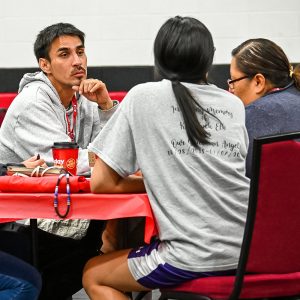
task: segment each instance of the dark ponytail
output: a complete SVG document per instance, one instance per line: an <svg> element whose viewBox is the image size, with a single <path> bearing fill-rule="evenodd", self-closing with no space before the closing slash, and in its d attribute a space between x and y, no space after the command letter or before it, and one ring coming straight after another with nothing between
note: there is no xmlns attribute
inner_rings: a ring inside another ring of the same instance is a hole
<svg viewBox="0 0 300 300"><path fill-rule="evenodd" d="M207 144L210 142L208 140L210 135L203 127L199 122L196 112L197 106L201 111L205 111L195 100L192 96L187 88L178 81L172 81L172 87L179 107L182 113L183 118L185 125L187 134L190 142L194 147L198 147L198 143Z"/></svg>
<svg viewBox="0 0 300 300"><path fill-rule="evenodd" d="M200 123L196 115L197 110L210 115L193 97L188 89L179 81L202 84L207 84L207 74L212 64L214 53L214 46L211 34L204 24L196 19L188 17L181 17L177 16L168 20L160 29L156 37L154 45L155 66L162 77L172 81L172 88L183 117L187 134L190 142L195 147L199 147L199 144L205 144L209 143L209 134Z"/></svg>

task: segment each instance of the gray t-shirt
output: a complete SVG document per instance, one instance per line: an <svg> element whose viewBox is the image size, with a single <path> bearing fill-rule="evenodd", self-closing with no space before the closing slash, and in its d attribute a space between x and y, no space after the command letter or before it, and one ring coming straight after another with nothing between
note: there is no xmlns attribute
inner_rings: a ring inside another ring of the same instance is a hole
<svg viewBox="0 0 300 300"><path fill-rule="evenodd" d="M249 180L245 175L245 160L248 143L248 138L245 126L245 113L243 104L237 97L213 85L200 85L184 83L189 89L205 110L215 115L220 121L198 111L199 120L211 135L211 145L201 146L197 150L189 143L181 113L176 101L170 81L164 81L147 83L136 86L129 92L115 113L89 147L93 151L122 177L135 173L138 169L142 171L148 195L156 220L160 239L162 243L158 253L163 261L182 269L201 272L234 269L237 265L246 215L249 187Z"/></svg>

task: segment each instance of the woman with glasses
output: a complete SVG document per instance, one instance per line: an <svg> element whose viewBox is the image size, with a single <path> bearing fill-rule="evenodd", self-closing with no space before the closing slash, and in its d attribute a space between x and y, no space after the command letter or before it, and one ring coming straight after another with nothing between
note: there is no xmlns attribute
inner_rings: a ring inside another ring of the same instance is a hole
<svg viewBox="0 0 300 300"><path fill-rule="evenodd" d="M147 245L134 249L116 251L96 257L89 261L84 269L83 284L91 299L128 299L123 291L143 291L175 285L194 278L215 275L233 274L237 266L247 208L249 180L245 175L245 160L248 142L245 124L244 106L237 97L207 82L207 74L213 62L214 46L212 36L204 24L193 18L177 16L166 21L159 30L154 43L155 65L163 80L141 84L131 89L114 115L89 147L97 156L91 180L91 189L97 193L130 193L147 191L158 229L158 239ZM140 169L144 178L128 176Z"/></svg>
<svg viewBox="0 0 300 300"><path fill-rule="evenodd" d="M296 131L300 131L300 64L293 68L283 50L275 43L267 39L257 38L259 39L250 39L244 42L232 51L232 59L230 69L231 79L228 80L229 90L240 98L246 107L246 125L249 137L249 146L246 171L247 176L251 178L252 143L254 138L274 134Z"/></svg>

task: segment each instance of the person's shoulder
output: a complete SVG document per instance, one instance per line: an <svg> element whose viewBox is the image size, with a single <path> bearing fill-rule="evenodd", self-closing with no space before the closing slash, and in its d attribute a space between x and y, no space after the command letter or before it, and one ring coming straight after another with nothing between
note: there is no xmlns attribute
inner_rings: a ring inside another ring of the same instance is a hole
<svg viewBox="0 0 300 300"><path fill-rule="evenodd" d="M193 84L193 85L201 88L201 90L204 90L211 95L222 97L226 97L230 99L234 100L238 99L235 95L231 93L227 90L221 88L213 84L210 83L208 84L197 85Z"/></svg>
<svg viewBox="0 0 300 300"><path fill-rule="evenodd" d="M296 86L292 83L287 86L281 89L275 89L267 94L258 99L260 100L262 104L263 103L266 101L282 101L284 98L285 102L287 98L292 99L296 97L298 100L300 96L300 90L296 88Z"/></svg>
<svg viewBox="0 0 300 300"><path fill-rule="evenodd" d="M264 97L260 97L262 98L257 99L254 101L245 106L245 109L246 115L248 119L253 117L256 118L259 116L259 115L267 113L265 112L268 111L271 106L273 106L270 102L268 98Z"/></svg>
<svg viewBox="0 0 300 300"><path fill-rule="evenodd" d="M208 86L211 90L212 92L217 93L221 96L225 97L232 101L237 101L241 102L240 98L239 98L235 95L227 90L221 88L216 86L217 85L211 84L208 85Z"/></svg>
<svg viewBox="0 0 300 300"><path fill-rule="evenodd" d="M272 106L280 104L279 105L283 103L283 101L287 102L290 97L294 98L294 96L289 97L289 89L284 89L286 90L272 92L261 97L252 102L246 106L246 110L248 111L256 109L261 109L274 107ZM299 93L298 97L299 95L300 97L300 91Z"/></svg>
<svg viewBox="0 0 300 300"><path fill-rule="evenodd" d="M269 94L259 98L245 106L245 108L247 119L254 118L254 119L261 118L265 118L271 116L275 116L276 114L281 112L281 107L283 103L284 98L282 94L280 95L273 93L274 94Z"/></svg>
<svg viewBox="0 0 300 300"><path fill-rule="evenodd" d="M167 80L161 80L163 81L150 82L142 83L137 85L130 89L129 93L133 94L138 93L147 93L150 91L155 91L160 90L165 88L169 83Z"/></svg>
<svg viewBox="0 0 300 300"><path fill-rule="evenodd" d="M12 104L24 106L38 106L43 105L43 103L47 104L51 104L54 97L49 92L46 88L40 85L29 85L23 88L21 92L18 93L14 100Z"/></svg>
<svg viewBox="0 0 300 300"><path fill-rule="evenodd" d="M55 90L50 81L47 77L43 72L38 72L34 73L28 73L24 75L20 83L19 90L17 95L14 101L21 103L21 101L25 105L29 105L37 106L45 104L47 105L51 105L55 103L60 103L58 96Z"/></svg>
<svg viewBox="0 0 300 300"><path fill-rule="evenodd" d="M41 86L48 85L50 81L44 73L40 71L32 73L25 73L22 78L19 84L19 85L18 93L21 93L24 89L26 90L31 89L35 89Z"/></svg>
<svg viewBox="0 0 300 300"><path fill-rule="evenodd" d="M40 92L42 94L49 90L49 84L47 81L47 77L41 72L36 72L34 73L26 73L21 80L19 86L18 94L17 97L21 97L23 96L33 98L37 96Z"/></svg>
<svg viewBox="0 0 300 300"><path fill-rule="evenodd" d="M155 99L159 96L163 96L170 89L166 87L168 86L168 81L164 80L161 81L153 82L148 82L139 84L130 89L126 96L125 97L122 102L126 103L128 102L132 103L141 102L146 102L145 100L151 101L151 99Z"/></svg>
<svg viewBox="0 0 300 300"><path fill-rule="evenodd" d="M213 97L217 98L225 104L235 106L244 109L244 105L240 98L235 95L227 90L220 88L215 85L211 84L210 84L207 86L209 90Z"/></svg>

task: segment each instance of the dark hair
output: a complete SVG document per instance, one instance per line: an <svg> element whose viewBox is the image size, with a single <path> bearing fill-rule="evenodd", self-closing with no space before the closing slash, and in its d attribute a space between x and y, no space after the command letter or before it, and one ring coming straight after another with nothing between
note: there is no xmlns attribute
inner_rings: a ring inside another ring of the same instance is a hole
<svg viewBox="0 0 300 300"><path fill-rule="evenodd" d="M83 45L84 45L85 38L85 34L81 31L71 24L67 23L58 23L47 27L39 32L39 33L34 44L34 52L37 60L38 62L40 58L45 58L49 60L50 60L49 53L50 47L53 41L58 37L66 35L77 36L79 37Z"/></svg>
<svg viewBox="0 0 300 300"><path fill-rule="evenodd" d="M250 77L254 76L258 73L260 73L276 87L281 88L286 86L294 80L296 87L300 90L300 71L299 64L294 71L284 51L275 43L270 40L261 38L256 39L251 39L247 40L234 49L232 51L232 56L236 59L236 63L239 70Z"/></svg>
<svg viewBox="0 0 300 300"><path fill-rule="evenodd" d="M159 30L154 43L155 66L161 76L172 81L172 88L183 117L187 134L190 141L193 146L198 147L198 143L208 144L208 139L210 135L200 123L195 112L198 110L209 114L193 97L190 92L180 81L194 83L203 83L207 84L207 74L212 64L215 49L211 34L204 24L198 20L190 17L183 17L177 16L166 21Z"/></svg>

